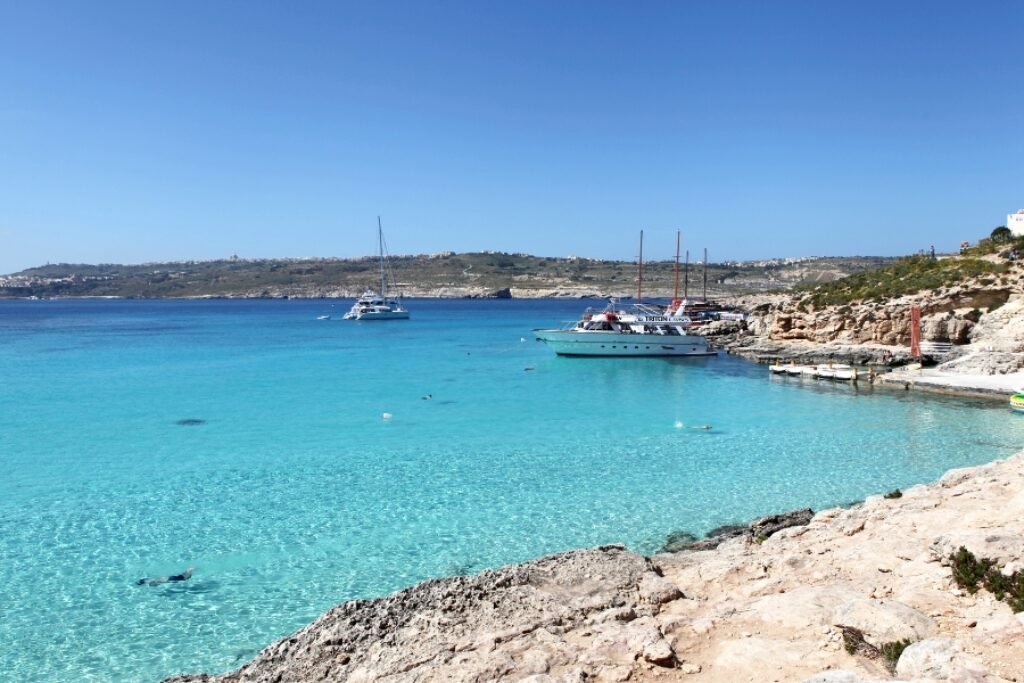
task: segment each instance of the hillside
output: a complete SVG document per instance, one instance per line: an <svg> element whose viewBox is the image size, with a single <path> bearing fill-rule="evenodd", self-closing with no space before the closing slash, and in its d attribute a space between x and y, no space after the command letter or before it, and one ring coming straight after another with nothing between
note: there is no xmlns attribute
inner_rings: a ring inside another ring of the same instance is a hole
<svg viewBox="0 0 1024 683"><path fill-rule="evenodd" d="M378 262L374 257L351 259L236 259L124 265L51 264L0 277L0 298L23 297L106 297L149 298L208 297L272 298L352 297L373 286L378 277ZM514 297L635 295L636 286L636 264L628 262L497 253L446 253L438 255L399 256L390 258L397 289L406 296L447 297L486 296L508 288ZM895 259L880 257L829 257L716 263L707 265L708 294L721 295L787 290L799 284L824 283L887 265ZM651 295L672 296L674 279L673 262L644 263L644 292ZM689 273L690 295L702 293L703 267L691 264Z"/></svg>

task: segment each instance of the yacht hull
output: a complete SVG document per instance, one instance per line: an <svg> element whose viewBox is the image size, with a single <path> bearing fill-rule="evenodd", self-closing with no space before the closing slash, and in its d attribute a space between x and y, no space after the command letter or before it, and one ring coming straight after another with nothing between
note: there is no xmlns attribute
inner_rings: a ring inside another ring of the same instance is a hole
<svg viewBox="0 0 1024 683"><path fill-rule="evenodd" d="M370 312L354 314L346 314L343 319L362 321L387 320L409 319L410 315L407 311L399 311L381 312Z"/></svg>
<svg viewBox="0 0 1024 683"><path fill-rule="evenodd" d="M566 356L610 357L666 357L689 356L715 356L718 352L708 349L706 339L697 335L671 335L637 334L597 331L580 332L565 330L534 330L537 340L543 341L559 355Z"/></svg>

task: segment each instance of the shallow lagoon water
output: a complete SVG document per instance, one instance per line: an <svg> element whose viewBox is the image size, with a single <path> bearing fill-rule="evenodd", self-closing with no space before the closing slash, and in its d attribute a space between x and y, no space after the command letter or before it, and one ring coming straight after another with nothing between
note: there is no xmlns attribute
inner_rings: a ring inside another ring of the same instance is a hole
<svg viewBox="0 0 1024 683"><path fill-rule="evenodd" d="M469 572L575 547L621 542L641 552L654 552L673 529L702 533L717 525L802 506L819 509L936 478L947 469L1008 456L1022 444L1024 421L1001 405L769 376L766 368L726 356L707 359L561 359L533 340L529 330L574 318L586 304L576 301L410 301L410 322L342 323L343 305L322 301L186 302L44 301L0 303L0 567L0 670L19 681L152 681L178 672L228 670L344 599L381 595L425 578ZM198 568L191 582L153 587L134 585L139 577L176 573L192 564ZM709 422L711 431L686 428Z"/></svg>

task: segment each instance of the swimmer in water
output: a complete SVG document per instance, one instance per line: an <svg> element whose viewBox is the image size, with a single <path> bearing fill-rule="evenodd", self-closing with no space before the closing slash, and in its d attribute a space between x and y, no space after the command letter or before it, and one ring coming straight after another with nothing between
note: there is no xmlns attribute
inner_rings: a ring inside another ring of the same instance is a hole
<svg viewBox="0 0 1024 683"><path fill-rule="evenodd" d="M136 585L149 585L153 586L171 582L182 582L190 579L195 569L194 567L189 567L183 572L179 574L167 576L144 578L137 580Z"/></svg>

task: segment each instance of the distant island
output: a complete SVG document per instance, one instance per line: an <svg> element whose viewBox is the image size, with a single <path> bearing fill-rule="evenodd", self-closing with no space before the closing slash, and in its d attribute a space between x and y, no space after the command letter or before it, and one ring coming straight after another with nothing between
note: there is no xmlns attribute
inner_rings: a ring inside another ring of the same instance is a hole
<svg viewBox="0 0 1024 683"><path fill-rule="evenodd" d="M378 260L370 256L350 259L332 258L231 259L137 264L49 264L0 277L0 298L107 297L159 299L166 298L352 298L374 285L378 276ZM396 287L404 296L451 298L627 297L636 295L637 267L633 262L570 257L562 258L493 252L442 254L390 257ZM758 261L708 263L706 274L708 295L717 296L788 290L796 286L831 282L853 274L874 270L896 261L891 257L855 257L772 258ZM644 263L644 294L666 297L673 296L675 263L668 261ZM688 271L689 297L703 295L705 274L701 264L690 263Z"/></svg>

